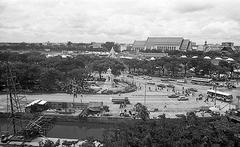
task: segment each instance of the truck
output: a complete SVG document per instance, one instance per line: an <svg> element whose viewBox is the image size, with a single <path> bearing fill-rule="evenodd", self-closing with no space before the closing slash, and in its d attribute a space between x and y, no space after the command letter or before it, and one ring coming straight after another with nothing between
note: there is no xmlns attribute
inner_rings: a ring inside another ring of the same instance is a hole
<svg viewBox="0 0 240 147"><path fill-rule="evenodd" d="M128 98L129 97L124 97L126 98L112 98L113 105L114 104L130 104L130 102Z"/></svg>

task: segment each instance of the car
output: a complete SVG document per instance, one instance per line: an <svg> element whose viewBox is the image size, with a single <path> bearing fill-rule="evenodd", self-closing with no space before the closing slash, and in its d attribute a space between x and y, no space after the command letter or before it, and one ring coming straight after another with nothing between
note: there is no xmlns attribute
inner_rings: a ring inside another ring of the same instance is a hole
<svg viewBox="0 0 240 147"><path fill-rule="evenodd" d="M171 95L169 95L168 98L179 98L179 95L173 94Z"/></svg>
<svg viewBox="0 0 240 147"><path fill-rule="evenodd" d="M189 100L187 97L183 96L182 96L178 98L178 101L185 101Z"/></svg>
<svg viewBox="0 0 240 147"><path fill-rule="evenodd" d="M171 88L175 88L175 86L171 84L168 84L167 87Z"/></svg>
<svg viewBox="0 0 240 147"><path fill-rule="evenodd" d="M165 88L166 86L163 84L158 84L157 87Z"/></svg>
<svg viewBox="0 0 240 147"><path fill-rule="evenodd" d="M149 82L146 84L151 85L155 85L155 83Z"/></svg>
<svg viewBox="0 0 240 147"><path fill-rule="evenodd" d="M189 88L188 90L190 91L197 92L199 91L195 88Z"/></svg>
<svg viewBox="0 0 240 147"><path fill-rule="evenodd" d="M151 80L153 79L149 76L145 76L144 79L147 80Z"/></svg>
<svg viewBox="0 0 240 147"><path fill-rule="evenodd" d="M176 117L181 118L185 118L187 116L184 114L175 114Z"/></svg>

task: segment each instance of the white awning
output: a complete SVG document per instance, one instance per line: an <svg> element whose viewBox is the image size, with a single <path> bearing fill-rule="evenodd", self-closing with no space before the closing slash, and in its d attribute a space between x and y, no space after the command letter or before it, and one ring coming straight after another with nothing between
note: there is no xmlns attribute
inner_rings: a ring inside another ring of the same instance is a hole
<svg viewBox="0 0 240 147"><path fill-rule="evenodd" d="M222 58L218 57L214 58L217 60L222 60Z"/></svg>
<svg viewBox="0 0 240 147"><path fill-rule="evenodd" d="M152 56L150 60L155 60L154 56L153 58Z"/></svg>
<svg viewBox="0 0 240 147"><path fill-rule="evenodd" d="M37 99L39 100L35 100L27 105L26 107L28 107L40 102L42 100Z"/></svg>
<svg viewBox="0 0 240 147"><path fill-rule="evenodd" d="M182 55L181 58L187 58L187 56L186 55Z"/></svg>
<svg viewBox="0 0 240 147"><path fill-rule="evenodd" d="M47 101L41 100L42 101L38 102L39 105L43 105L47 103Z"/></svg>
<svg viewBox="0 0 240 147"><path fill-rule="evenodd" d="M225 60L229 61L233 61L235 60L231 58L229 58Z"/></svg>
<svg viewBox="0 0 240 147"><path fill-rule="evenodd" d="M205 56L204 59L212 59L208 56Z"/></svg>

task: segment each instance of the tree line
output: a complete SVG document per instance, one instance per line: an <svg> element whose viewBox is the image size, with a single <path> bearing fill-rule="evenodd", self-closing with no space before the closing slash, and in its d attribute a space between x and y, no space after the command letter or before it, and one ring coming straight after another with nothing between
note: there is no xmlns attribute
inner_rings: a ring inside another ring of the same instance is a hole
<svg viewBox="0 0 240 147"><path fill-rule="evenodd" d="M118 129L115 129L111 132L105 133L103 141L105 146L112 147L118 146L121 147L168 147L183 146L187 147L198 146L215 146L234 147L240 145L240 139L238 136L240 132L240 124L237 123L229 122L226 117L206 118L201 118L197 117L193 114L189 114L187 117L175 119L162 118L158 120L138 121L134 121L126 123L124 122L119 125Z"/></svg>
<svg viewBox="0 0 240 147"><path fill-rule="evenodd" d="M229 75L229 72L232 79L234 69L239 68L239 57L235 57L235 55L231 56L236 60L233 62L228 62L224 60L221 60L216 64L211 60L204 59L204 57L208 55L212 58L219 57L221 57L221 55L218 56L218 52L214 54L211 52L204 54L202 53L204 52L184 52L184 55L186 55L189 57L185 58L180 58L183 54L182 52L175 52L174 54L170 52L170 56L161 58L160 59L150 60L128 59L123 59L124 63L127 65L129 71L139 74L145 74L161 76L169 76L173 77L188 76L199 76L197 77L210 76L208 77L215 75L214 79L215 78L219 78L221 74L224 74ZM192 58L193 56L197 56L197 58Z"/></svg>
<svg viewBox="0 0 240 147"><path fill-rule="evenodd" d="M12 52L2 52L0 55L0 90L5 90L7 85L6 80L8 75L6 71L7 67L11 68L13 75L17 77L16 81L20 84L22 89L25 89L38 92L57 92L66 91L73 80L77 82L80 90L86 90L86 81L92 79L92 72L99 72L99 79L103 79L102 78L101 74L111 67L113 75L119 75L122 70L124 70L124 64L115 59L103 58L92 55L79 55L75 57L71 58L62 58L61 56L57 56L48 58L43 54L37 52L33 52L21 54Z"/></svg>
<svg viewBox="0 0 240 147"><path fill-rule="evenodd" d="M59 44L49 43L45 44L41 43L24 43L26 42L18 43L10 43L6 45L1 45L0 50L5 50L9 49L18 51L21 50L25 50L38 51L46 49L49 49L55 51L69 50L72 51L102 51L106 52L111 50L113 47L116 52L120 52L120 45L117 43L112 42L108 42L102 43L101 48L93 48L91 43L73 43L70 41L69 41L65 44L63 43Z"/></svg>

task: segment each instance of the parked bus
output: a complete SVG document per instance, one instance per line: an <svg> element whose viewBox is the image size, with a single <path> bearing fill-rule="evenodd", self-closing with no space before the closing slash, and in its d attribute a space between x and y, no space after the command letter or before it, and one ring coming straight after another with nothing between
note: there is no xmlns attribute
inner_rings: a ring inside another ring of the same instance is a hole
<svg viewBox="0 0 240 147"><path fill-rule="evenodd" d="M208 98L215 98L219 100L228 101L226 102L231 102L233 98L232 94L231 94L224 92L213 90L208 90L207 93Z"/></svg>
<svg viewBox="0 0 240 147"><path fill-rule="evenodd" d="M210 86L212 85L212 79L202 78L192 78L191 81L191 83L196 84Z"/></svg>

